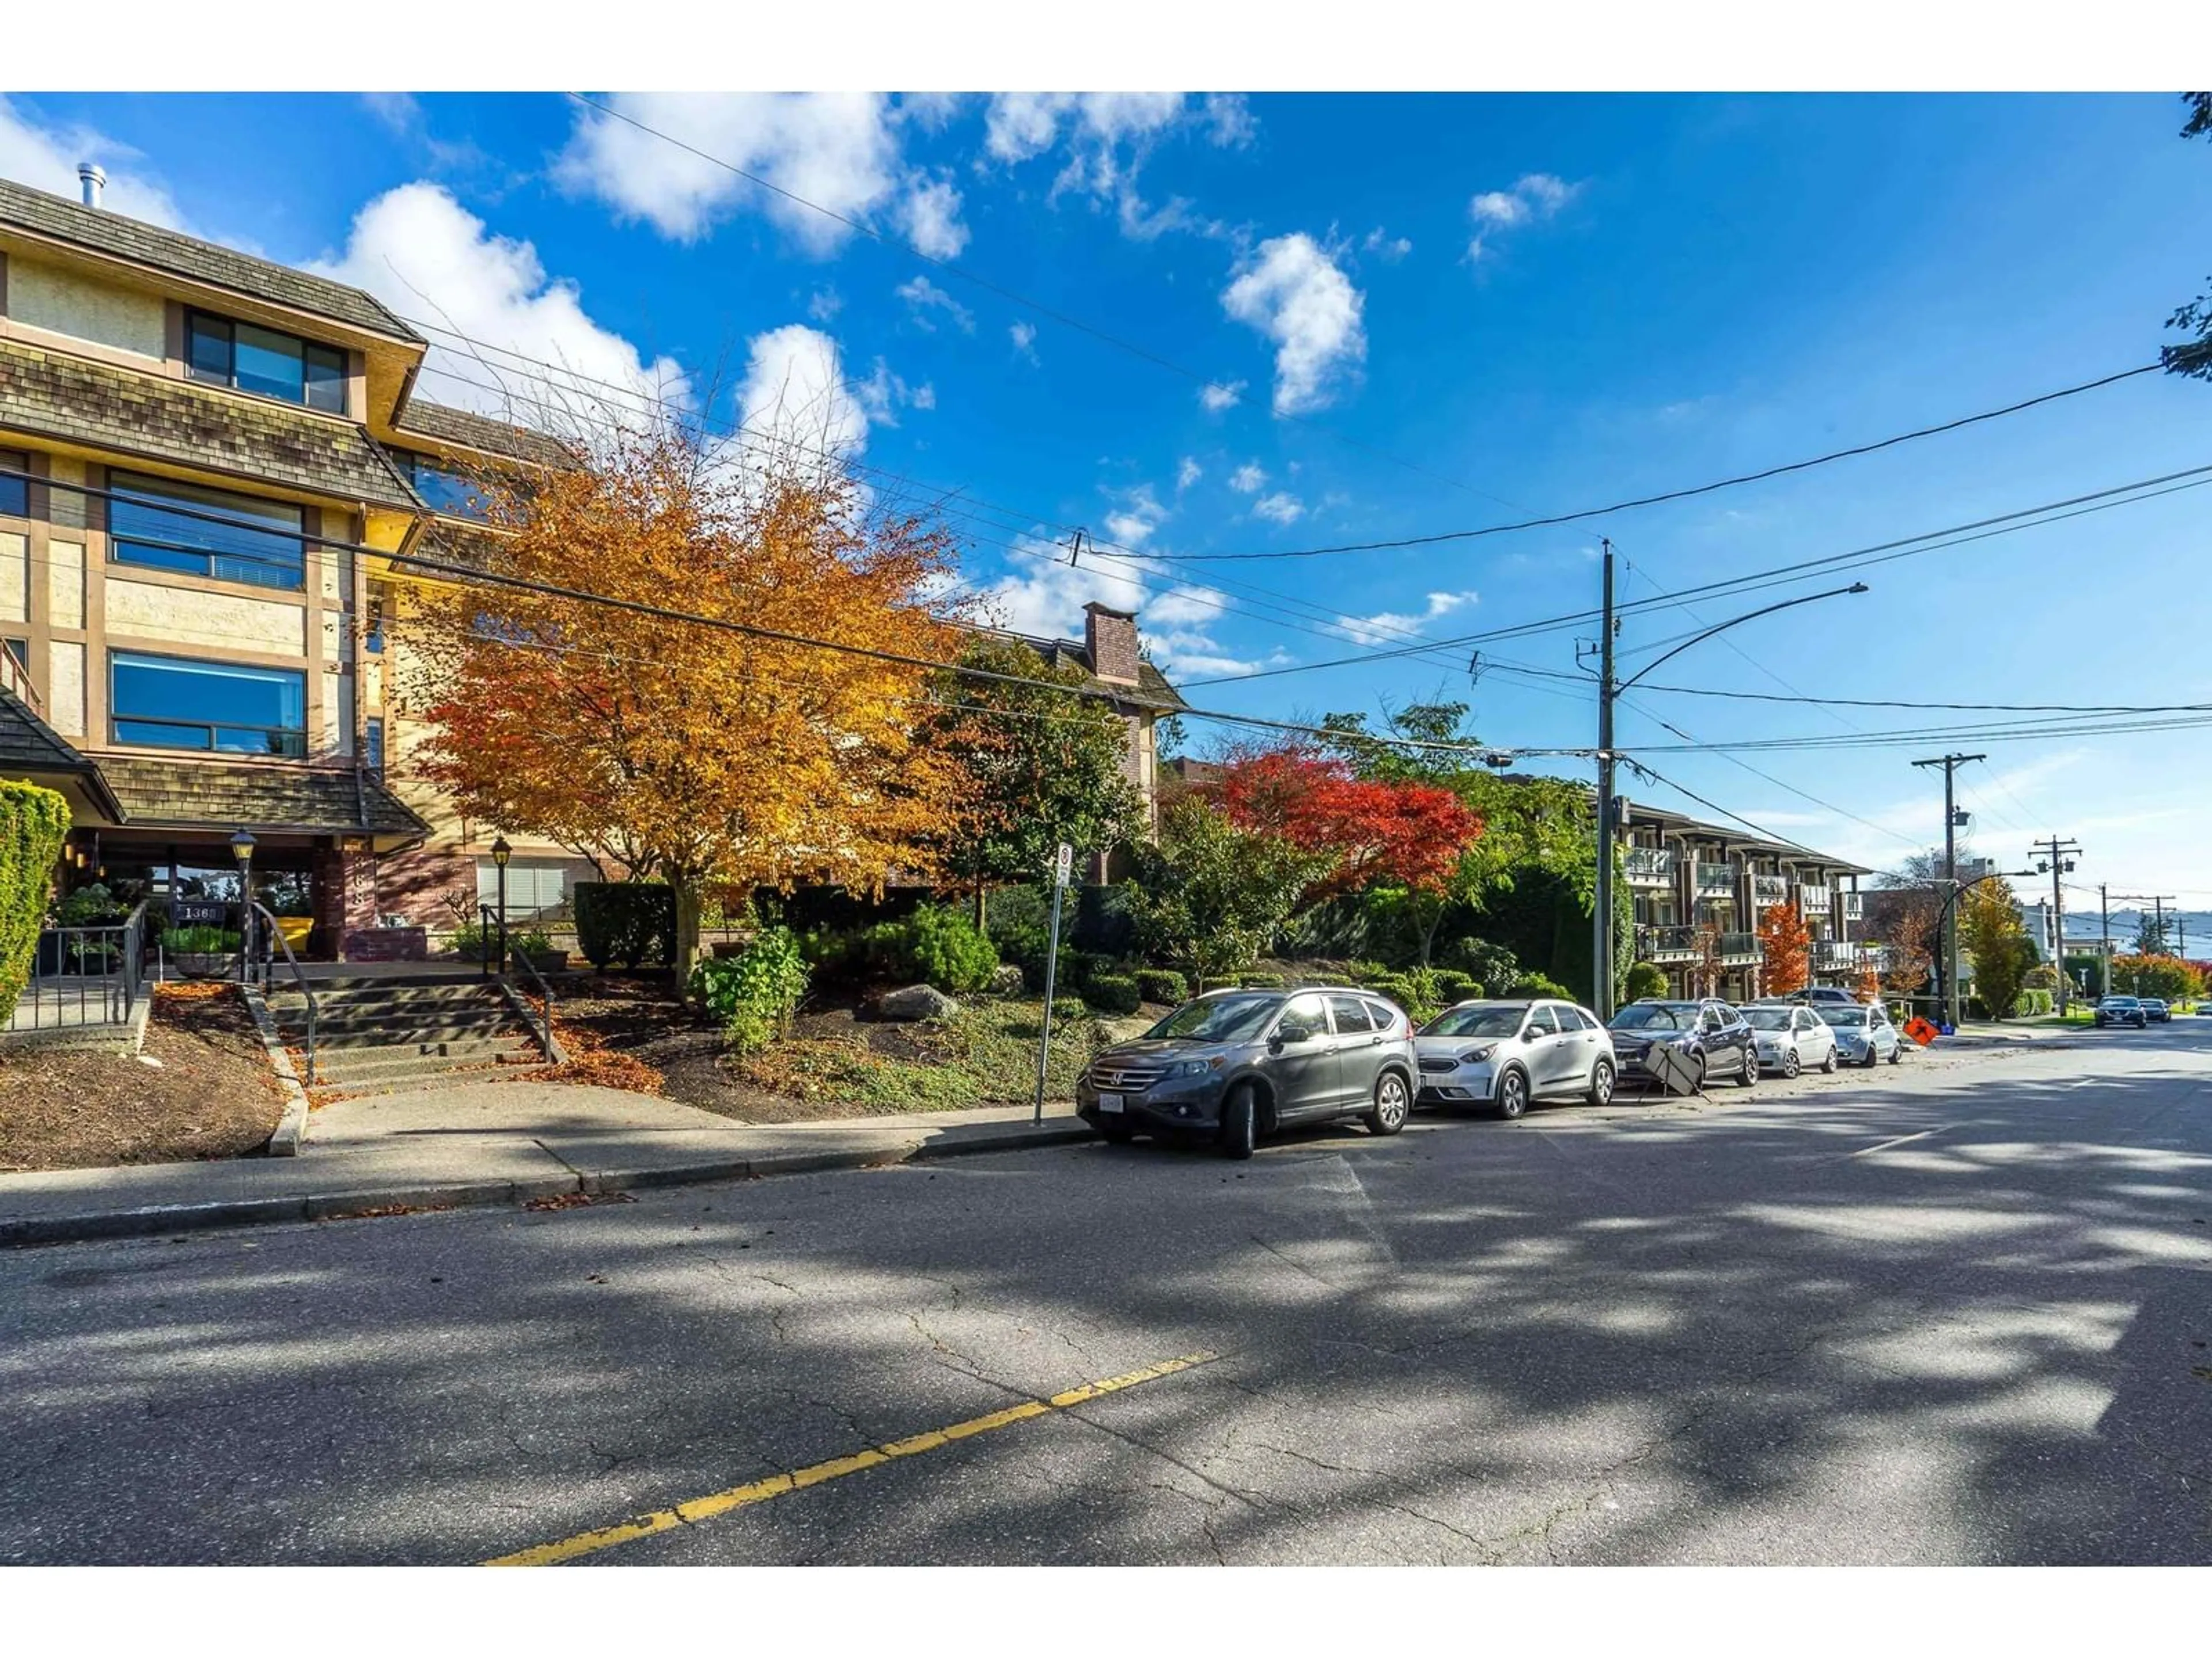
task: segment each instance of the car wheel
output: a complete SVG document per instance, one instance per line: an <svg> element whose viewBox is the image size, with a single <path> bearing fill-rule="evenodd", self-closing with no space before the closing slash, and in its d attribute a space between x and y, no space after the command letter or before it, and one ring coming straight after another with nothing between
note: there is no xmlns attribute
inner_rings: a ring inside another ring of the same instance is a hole
<svg viewBox="0 0 2212 1659"><path fill-rule="evenodd" d="M1093 1126L1098 1135L1108 1143L1118 1146L1129 1144L1133 1139L1134 1129L1127 1122L1101 1120Z"/></svg>
<svg viewBox="0 0 2212 1659"><path fill-rule="evenodd" d="M1707 1058L1701 1051L1694 1056L1696 1063L1693 1070L1692 1092L1702 1093L1705 1085L1707 1069Z"/></svg>
<svg viewBox="0 0 2212 1659"><path fill-rule="evenodd" d="M1794 1079L1800 1074L1802 1068L1802 1060L1796 1049L1793 1047L1784 1054L1781 1067L1781 1073L1784 1079Z"/></svg>
<svg viewBox="0 0 2212 1659"><path fill-rule="evenodd" d="M1863 1064L1865 1069L1875 1069L1879 1062L1879 1054L1870 1041Z"/></svg>
<svg viewBox="0 0 2212 1659"><path fill-rule="evenodd" d="M1529 1086L1527 1076L1516 1066L1506 1069L1499 1079L1495 1105L1497 1114L1500 1118L1510 1121L1523 1116L1529 1103Z"/></svg>
<svg viewBox="0 0 2212 1659"><path fill-rule="evenodd" d="M1608 1104L1613 1096L1615 1085L1615 1073L1613 1063L1600 1058L1594 1066L1588 1091L1588 1098L1590 1104L1601 1107Z"/></svg>
<svg viewBox="0 0 2212 1659"><path fill-rule="evenodd" d="M1257 1111L1254 1089L1249 1083L1236 1086L1224 1103L1220 1134L1220 1147L1224 1155L1233 1160L1250 1159L1255 1151Z"/></svg>
<svg viewBox="0 0 2212 1659"><path fill-rule="evenodd" d="M1826 1074L1832 1074L1837 1071L1838 1063L1836 1048L1832 1043L1824 1057L1820 1069Z"/></svg>
<svg viewBox="0 0 2212 1659"><path fill-rule="evenodd" d="M1889 1063L1894 1066L1901 1063L1903 1050L1903 1046L1901 1042L1896 1047L1893 1048L1888 1057Z"/></svg>
<svg viewBox="0 0 2212 1659"><path fill-rule="evenodd" d="M1404 1079L1396 1071L1385 1071L1376 1082L1372 1109L1362 1119L1370 1133L1382 1137L1397 1134L1405 1126L1410 1109L1409 1097Z"/></svg>
<svg viewBox="0 0 2212 1659"><path fill-rule="evenodd" d="M1759 1076L1759 1064L1755 1048L1747 1046L1744 1050L1738 1081L1741 1086L1748 1089L1756 1084Z"/></svg>

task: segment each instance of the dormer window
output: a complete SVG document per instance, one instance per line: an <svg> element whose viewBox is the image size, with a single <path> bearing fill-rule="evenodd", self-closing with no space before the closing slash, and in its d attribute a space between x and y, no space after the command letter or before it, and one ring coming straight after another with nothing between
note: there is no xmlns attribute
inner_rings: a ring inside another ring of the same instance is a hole
<svg viewBox="0 0 2212 1659"><path fill-rule="evenodd" d="M186 313L186 363L191 378L338 414L346 413L347 370L343 351L252 325L195 311Z"/></svg>
<svg viewBox="0 0 2212 1659"><path fill-rule="evenodd" d="M466 472L423 454L410 455L410 478L418 495L435 514L482 520L488 519L487 504L476 481Z"/></svg>

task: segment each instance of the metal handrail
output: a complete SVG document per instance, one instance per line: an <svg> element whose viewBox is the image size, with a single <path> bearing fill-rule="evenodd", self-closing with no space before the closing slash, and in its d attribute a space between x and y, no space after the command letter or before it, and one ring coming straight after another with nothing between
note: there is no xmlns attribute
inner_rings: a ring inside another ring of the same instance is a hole
<svg viewBox="0 0 2212 1659"><path fill-rule="evenodd" d="M45 1029L49 1005L57 1027L66 1023L65 1013L74 994L78 1026L127 1024L132 1020L143 985L143 922L147 905L143 900L123 921L50 927L40 930L35 943L30 979L14 1008L0 1009L0 1030L22 1026L27 1005L27 1030ZM97 1021L88 1017L96 1001L100 1015ZM98 965L94 972L86 972L88 959Z"/></svg>
<svg viewBox="0 0 2212 1659"><path fill-rule="evenodd" d="M306 1032L306 1082L312 1086L316 1080L319 1009L317 1000L292 948L272 913L258 901L251 902L251 910L264 925L261 945L262 988L265 994L270 984L274 956L270 942L281 949L291 974L293 983L303 996L307 1011Z"/></svg>
<svg viewBox="0 0 2212 1659"><path fill-rule="evenodd" d="M526 991L522 1000L526 1013L536 1022L532 1030L548 1062L556 1058L551 1024L556 1000L551 988L527 952L516 953L508 951L505 925L489 906L479 904L480 918L485 927L487 947L493 929L497 929L501 981L507 981L507 962L519 963L544 1003L541 1015L530 1008ZM483 960L488 965L491 959L488 947Z"/></svg>

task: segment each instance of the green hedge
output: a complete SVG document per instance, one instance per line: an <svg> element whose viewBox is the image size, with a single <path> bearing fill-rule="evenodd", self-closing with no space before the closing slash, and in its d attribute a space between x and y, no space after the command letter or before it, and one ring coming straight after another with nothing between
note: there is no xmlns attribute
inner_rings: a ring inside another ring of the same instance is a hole
<svg viewBox="0 0 2212 1659"><path fill-rule="evenodd" d="M0 781L0 1017L11 1012L29 977L52 879L70 823L68 804L61 794L33 785Z"/></svg>
<svg viewBox="0 0 2212 1659"><path fill-rule="evenodd" d="M1143 1001L1164 1005L1177 1005L1188 1000L1188 983L1183 975L1172 970L1141 968L1132 975Z"/></svg>
<svg viewBox="0 0 2212 1659"><path fill-rule="evenodd" d="M1448 1006L1482 995L1482 987L1472 975L1456 969L1438 969L1432 971L1432 977L1439 999Z"/></svg>
<svg viewBox="0 0 2212 1659"><path fill-rule="evenodd" d="M633 969L647 964L666 966L673 963L678 927L675 890L662 882L577 882L572 890L579 949L593 967L603 971L615 963Z"/></svg>
<svg viewBox="0 0 2212 1659"><path fill-rule="evenodd" d="M921 981L949 993L980 991L988 986L1000 964L999 953L988 938L976 930L969 916L950 908L924 905L902 921L880 923L868 931L867 944L871 959L892 977L907 981Z"/></svg>
<svg viewBox="0 0 2212 1659"><path fill-rule="evenodd" d="M1515 998L1530 998L1575 1001L1579 1000L1570 989L1540 974L1527 974L1512 986L1504 994Z"/></svg>
<svg viewBox="0 0 2212 1659"><path fill-rule="evenodd" d="M1138 1012L1142 1002L1137 981L1132 976L1108 974L1093 975L1084 992L1084 1000L1097 1012L1112 1015L1126 1015Z"/></svg>
<svg viewBox="0 0 2212 1659"><path fill-rule="evenodd" d="M1633 1001L1650 998L1665 998L1668 990L1668 979L1665 972L1655 964L1645 962L1638 962L1632 965L1626 977L1622 991L1622 1000Z"/></svg>

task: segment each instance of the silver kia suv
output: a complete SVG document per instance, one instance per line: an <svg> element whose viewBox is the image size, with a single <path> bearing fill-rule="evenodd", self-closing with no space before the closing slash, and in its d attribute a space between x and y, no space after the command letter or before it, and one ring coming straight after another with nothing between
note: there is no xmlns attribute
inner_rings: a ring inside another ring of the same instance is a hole
<svg viewBox="0 0 2212 1659"><path fill-rule="evenodd" d="M1123 1144L1142 1132L1160 1139L1215 1141L1231 1158L1250 1158L1259 1138L1280 1129L1357 1116L1376 1135L1397 1134L1409 1115L1415 1087L1416 1064L1410 1023L1403 1012L1372 991L1326 986L1291 991L1246 989L1211 992L1178 1007L1139 1039L1109 1048L1096 1058L1077 1085L1078 1113L1107 1141Z"/></svg>

